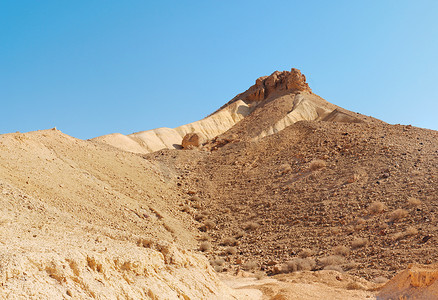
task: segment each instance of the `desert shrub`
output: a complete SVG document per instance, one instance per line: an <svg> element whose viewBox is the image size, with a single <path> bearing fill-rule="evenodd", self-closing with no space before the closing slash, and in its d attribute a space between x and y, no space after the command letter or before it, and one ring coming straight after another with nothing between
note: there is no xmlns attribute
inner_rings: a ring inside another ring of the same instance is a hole
<svg viewBox="0 0 438 300"><path fill-rule="evenodd" d="M201 200L199 196L195 195L190 198L189 199L190 201L195 202L200 201Z"/></svg>
<svg viewBox="0 0 438 300"><path fill-rule="evenodd" d="M346 256L350 253L350 249L348 247L341 245L337 246L333 248L333 253L336 255Z"/></svg>
<svg viewBox="0 0 438 300"><path fill-rule="evenodd" d="M412 227L408 227L405 231L394 234L394 239L396 240L400 240L407 237L415 235L419 232L418 231L416 228Z"/></svg>
<svg viewBox="0 0 438 300"><path fill-rule="evenodd" d="M314 260L309 258L294 258L286 263L288 272L305 271L309 271L315 268L316 264Z"/></svg>
<svg viewBox="0 0 438 300"><path fill-rule="evenodd" d="M225 264L225 260L223 259L217 259L213 260L209 263L213 266L223 266Z"/></svg>
<svg viewBox="0 0 438 300"><path fill-rule="evenodd" d="M216 227L216 224L212 221L210 220L206 220L208 221L205 221L203 225L204 225L206 229L212 229Z"/></svg>
<svg viewBox="0 0 438 300"><path fill-rule="evenodd" d="M245 224L244 229L247 230L254 230L258 228L261 225L255 222L249 222Z"/></svg>
<svg viewBox="0 0 438 300"><path fill-rule="evenodd" d="M223 240L222 245L231 246L235 246L239 243L238 242L234 237L227 237Z"/></svg>
<svg viewBox="0 0 438 300"><path fill-rule="evenodd" d="M237 249L234 247L227 247L225 250L225 254L231 255L235 255L237 253Z"/></svg>
<svg viewBox="0 0 438 300"><path fill-rule="evenodd" d="M151 248L153 244L153 241L150 239L140 239L137 241L137 245L140 247L149 248Z"/></svg>
<svg viewBox="0 0 438 300"><path fill-rule="evenodd" d="M385 208L385 204L379 201L372 202L368 209L369 213L372 214L377 214L382 212Z"/></svg>
<svg viewBox="0 0 438 300"><path fill-rule="evenodd" d="M306 258L314 255L314 251L308 248L304 248L298 253L299 257L304 258Z"/></svg>
<svg viewBox="0 0 438 300"><path fill-rule="evenodd" d="M351 261L347 263L342 265L343 269L347 271L353 269L357 268L358 267L358 263L354 262L355 261Z"/></svg>
<svg viewBox="0 0 438 300"><path fill-rule="evenodd" d="M186 212L189 213L190 211L190 207L187 205L183 205L185 206L182 206L181 210L182 212Z"/></svg>
<svg viewBox="0 0 438 300"><path fill-rule="evenodd" d="M223 272L224 268L221 266L214 266L214 270L218 273Z"/></svg>
<svg viewBox="0 0 438 300"><path fill-rule="evenodd" d="M337 265L330 265L326 266L322 269L327 270L331 270L336 271L341 273L344 272L341 266Z"/></svg>
<svg viewBox="0 0 438 300"><path fill-rule="evenodd" d="M403 209L397 209L393 211L389 214L389 222L394 222L401 219L406 217L408 214L407 210Z"/></svg>
<svg viewBox="0 0 438 300"><path fill-rule="evenodd" d="M202 213L198 214L196 214L194 218L195 220L199 222L202 221L207 218L207 215Z"/></svg>
<svg viewBox="0 0 438 300"><path fill-rule="evenodd" d="M280 170L280 174L283 175L288 173L292 171L292 169L290 165L288 164L281 164L279 170Z"/></svg>
<svg viewBox="0 0 438 300"><path fill-rule="evenodd" d="M412 197L411 197L407 199L408 205L412 207L417 207L421 205L422 203L422 201L416 198Z"/></svg>
<svg viewBox="0 0 438 300"><path fill-rule="evenodd" d="M363 285L355 281L351 281L353 282L348 283L346 287L347 290L363 290L366 288Z"/></svg>
<svg viewBox="0 0 438 300"><path fill-rule="evenodd" d="M242 265L242 269L246 271L248 271L256 269L258 266L256 262L251 261L249 262L243 263Z"/></svg>
<svg viewBox="0 0 438 300"><path fill-rule="evenodd" d="M381 276L378 277L373 279L373 282L379 284L383 284L387 282L389 280L385 277Z"/></svg>
<svg viewBox="0 0 438 300"><path fill-rule="evenodd" d="M344 259L342 256L336 255L332 255L330 256L324 257L319 260L320 265L324 268L328 266L335 265L339 265L343 263L344 263Z"/></svg>
<svg viewBox="0 0 438 300"><path fill-rule="evenodd" d="M368 240L365 238L357 238L353 240L351 244L352 249L356 249L366 246L368 244Z"/></svg>
<svg viewBox="0 0 438 300"><path fill-rule="evenodd" d="M205 252L210 250L211 248L211 244L208 242L206 241L201 243L199 248L201 252L202 251Z"/></svg>
<svg viewBox="0 0 438 300"><path fill-rule="evenodd" d="M360 217L356 218L354 222L356 222L354 223L358 225L362 225L366 224L366 220Z"/></svg>
<svg viewBox="0 0 438 300"><path fill-rule="evenodd" d="M311 161L309 166L310 170L314 171L315 170L321 169L326 167L326 165L327 165L325 161L320 159L316 159Z"/></svg>
<svg viewBox="0 0 438 300"><path fill-rule="evenodd" d="M245 235L245 231L241 230L238 230L234 235L235 238L237 239L241 238Z"/></svg>
<svg viewBox="0 0 438 300"><path fill-rule="evenodd" d="M259 271L255 273L255 278L258 280L260 280L264 278L266 274L262 271Z"/></svg>
<svg viewBox="0 0 438 300"><path fill-rule="evenodd" d="M210 240L210 236L206 233L202 233L199 237L198 240L205 241L206 241Z"/></svg>

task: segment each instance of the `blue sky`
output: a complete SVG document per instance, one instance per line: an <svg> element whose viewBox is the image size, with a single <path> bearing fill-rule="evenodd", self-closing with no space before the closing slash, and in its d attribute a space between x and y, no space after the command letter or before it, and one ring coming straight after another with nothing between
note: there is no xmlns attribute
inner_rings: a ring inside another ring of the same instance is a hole
<svg viewBox="0 0 438 300"><path fill-rule="evenodd" d="M0 99L2 106L0 133L19 131L23 132L56 127L67 134L84 139L115 132L129 133L161 127L174 127L203 118L252 85L258 77L294 67L301 69L314 92L329 101L347 109L376 117L391 123L408 124L438 130L438 1L371 0L345 1L145 1L80 0L70 1L1 0L0 5Z"/></svg>

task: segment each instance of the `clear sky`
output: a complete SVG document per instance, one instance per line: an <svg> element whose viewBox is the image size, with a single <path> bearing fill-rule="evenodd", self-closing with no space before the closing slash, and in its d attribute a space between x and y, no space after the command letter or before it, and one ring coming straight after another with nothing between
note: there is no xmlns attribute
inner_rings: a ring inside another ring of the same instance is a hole
<svg viewBox="0 0 438 300"><path fill-rule="evenodd" d="M438 1L372 0L296 1L222 1L76 0L0 0L0 92L1 110L0 133L19 131L23 132L56 127L67 134L84 139L116 132L127 134L159 127L174 127L201 119L253 84L256 78L280 70L300 69L306 76L313 91L327 100L347 109L376 117L390 123L408 124L438 130Z"/></svg>

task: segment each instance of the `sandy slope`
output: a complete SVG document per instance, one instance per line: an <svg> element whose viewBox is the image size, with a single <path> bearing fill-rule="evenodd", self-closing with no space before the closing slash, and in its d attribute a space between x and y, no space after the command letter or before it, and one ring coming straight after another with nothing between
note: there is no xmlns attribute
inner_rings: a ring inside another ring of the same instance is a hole
<svg viewBox="0 0 438 300"><path fill-rule="evenodd" d="M115 134L87 141L78 140L55 130L0 135L0 298L67 299L315 299L366 299L374 296L379 285L366 280L382 282L413 262L429 264L438 259L436 251L438 200L436 185L438 174L438 132L401 125L389 125L379 120L342 109L313 94L300 71L293 69L289 72L279 72L257 79L256 84L205 119L174 129L161 129L126 136ZM210 139L201 148L192 150L175 150L184 135L194 131ZM398 282L386 284L388 296L397 294ZM253 273L273 276L260 280L251 279ZM403 286L411 293L410 284L402 273ZM218 274L228 274L220 280Z"/></svg>

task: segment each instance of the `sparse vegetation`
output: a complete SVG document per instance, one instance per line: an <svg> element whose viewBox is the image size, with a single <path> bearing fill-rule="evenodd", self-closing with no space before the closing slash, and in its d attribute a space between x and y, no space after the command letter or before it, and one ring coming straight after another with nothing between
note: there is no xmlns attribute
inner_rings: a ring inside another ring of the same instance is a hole
<svg viewBox="0 0 438 300"><path fill-rule="evenodd" d="M306 258L314 255L314 251L308 248L304 248L298 253L299 257L304 258Z"/></svg>
<svg viewBox="0 0 438 300"><path fill-rule="evenodd" d="M210 250L211 250L211 244L208 242L206 241L201 243L199 248L200 250L201 251L206 252Z"/></svg>
<svg viewBox="0 0 438 300"><path fill-rule="evenodd" d="M227 247L225 250L225 254L230 255L235 255L237 253L237 249L234 247Z"/></svg>
<svg viewBox="0 0 438 300"><path fill-rule="evenodd" d="M318 159L316 159L311 161L309 167L311 171L313 171L324 168L328 165L327 164L324 160Z"/></svg>
<svg viewBox="0 0 438 300"><path fill-rule="evenodd" d="M335 265L339 265L343 264L345 260L344 259L342 256L336 255L332 255L330 256L324 257L319 260L319 264L324 268L328 266Z"/></svg>
<svg viewBox="0 0 438 300"><path fill-rule="evenodd" d="M245 231L241 230L238 230L234 235L235 238L237 239L241 238L245 235Z"/></svg>
<svg viewBox="0 0 438 300"><path fill-rule="evenodd" d="M216 227L216 225L213 221L209 220L208 220L203 223L205 224L203 224L206 229L212 229Z"/></svg>
<svg viewBox="0 0 438 300"><path fill-rule="evenodd" d="M364 238L357 238L353 240L351 244L351 248L353 249L357 249L365 246L368 244L368 239Z"/></svg>
<svg viewBox="0 0 438 300"><path fill-rule="evenodd" d="M250 271L255 269L259 267L258 266L256 262L254 261L248 261L250 262L246 262L242 264L242 269L246 271Z"/></svg>
<svg viewBox="0 0 438 300"><path fill-rule="evenodd" d="M182 206L181 210L182 212L186 212L189 213L190 211L190 207L187 205L183 205L185 206Z"/></svg>
<svg viewBox="0 0 438 300"><path fill-rule="evenodd" d="M288 272L292 272L310 270L314 269L316 266L316 261L310 258L294 258L286 263Z"/></svg>
<svg viewBox="0 0 438 300"><path fill-rule="evenodd" d="M238 242L234 237L228 237L223 240L222 245L229 246L235 246L239 243Z"/></svg>
<svg viewBox="0 0 438 300"><path fill-rule="evenodd" d="M333 254L338 255L346 256L350 253L350 249L348 247L341 245L339 246L337 246L333 248Z"/></svg>
<svg viewBox="0 0 438 300"><path fill-rule="evenodd" d="M257 229L260 225L259 223L255 222L249 222L245 224L244 229L247 230L253 230Z"/></svg>
<svg viewBox="0 0 438 300"><path fill-rule="evenodd" d="M210 236L206 233L202 233L199 237L198 240L202 241L206 241L210 240Z"/></svg>
<svg viewBox="0 0 438 300"><path fill-rule="evenodd" d="M411 207L417 207L421 205L422 203L422 201L416 198L412 197L411 197L407 199L408 205Z"/></svg>
<svg viewBox="0 0 438 300"><path fill-rule="evenodd" d="M389 222L394 222L401 219L406 217L408 215L408 211L404 209L396 209L390 213L388 217L389 217Z"/></svg>
<svg viewBox="0 0 438 300"><path fill-rule="evenodd" d="M379 201L375 201L369 206L368 210L370 214L378 214L382 212L385 208L386 207L385 204Z"/></svg>
<svg viewBox="0 0 438 300"><path fill-rule="evenodd" d="M394 239L396 240L400 240L410 236L416 235L418 232L418 230L416 228L412 227L408 227L405 231L394 234Z"/></svg>

